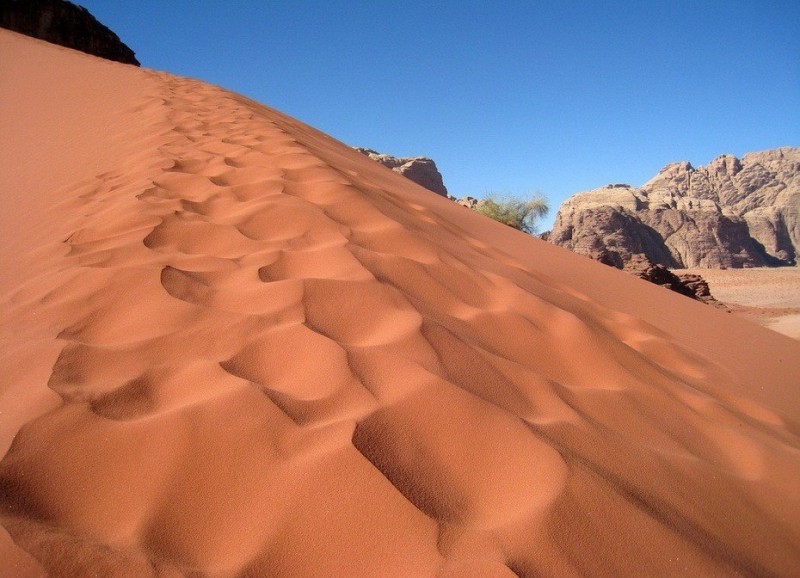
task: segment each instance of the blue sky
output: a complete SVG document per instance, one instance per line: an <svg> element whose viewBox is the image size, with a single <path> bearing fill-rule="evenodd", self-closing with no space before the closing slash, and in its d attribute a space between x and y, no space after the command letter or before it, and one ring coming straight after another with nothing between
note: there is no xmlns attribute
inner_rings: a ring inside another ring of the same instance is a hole
<svg viewBox="0 0 800 578"><path fill-rule="evenodd" d="M479 196L492 192L523 195L540 190L553 207L542 228L548 228L559 204L570 194L614 182L641 185L668 162L687 160L698 166L723 153L741 154L774 147L800 145L800 2L772 0L471 2L298 1L77 0L132 47L144 66L204 80L241 93L291 115L353 146L365 146L399 156L430 155L437 163L451 194Z"/></svg>

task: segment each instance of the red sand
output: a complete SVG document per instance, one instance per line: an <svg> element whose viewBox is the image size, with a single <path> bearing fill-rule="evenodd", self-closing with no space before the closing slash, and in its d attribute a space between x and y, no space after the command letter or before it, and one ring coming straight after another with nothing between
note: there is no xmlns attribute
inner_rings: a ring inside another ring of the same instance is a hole
<svg viewBox="0 0 800 578"><path fill-rule="evenodd" d="M800 566L800 343L511 230L438 197L321 133L264 106L203 83L104 61L0 30L1 274L0 429L0 575L242 576L799 575Z"/></svg>

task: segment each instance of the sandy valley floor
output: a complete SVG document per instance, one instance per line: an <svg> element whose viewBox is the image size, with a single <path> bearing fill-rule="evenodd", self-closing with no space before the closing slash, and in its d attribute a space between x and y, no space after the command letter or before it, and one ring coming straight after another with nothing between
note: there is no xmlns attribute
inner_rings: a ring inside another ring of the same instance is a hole
<svg viewBox="0 0 800 578"><path fill-rule="evenodd" d="M793 338L800 339L800 267L781 268L730 269L726 270L692 269L677 272L701 274L708 282L712 295L720 301L726 304L732 312Z"/></svg>

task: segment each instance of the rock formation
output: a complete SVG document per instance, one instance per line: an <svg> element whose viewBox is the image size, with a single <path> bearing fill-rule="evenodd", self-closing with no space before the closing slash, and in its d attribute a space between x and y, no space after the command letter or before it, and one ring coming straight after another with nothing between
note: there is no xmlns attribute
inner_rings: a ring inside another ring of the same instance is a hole
<svg viewBox="0 0 800 578"><path fill-rule="evenodd" d="M0 0L0 26L26 35L107 59L128 64L140 65L133 51L119 39L117 35L97 20L84 8L65 0Z"/></svg>
<svg viewBox="0 0 800 578"><path fill-rule="evenodd" d="M485 201L480 200L470 196L466 196L461 198L458 198L450 196L449 198L459 205L471 209L475 209Z"/></svg>
<svg viewBox="0 0 800 578"><path fill-rule="evenodd" d="M795 265L800 247L800 149L787 147L743 155L741 159L723 154L704 167L695 168L687 162L669 164L640 188L617 184L578 194L564 202L558 212L553 229L547 237L549 241L621 268L637 254L643 254L653 263L675 268L733 268L762 266Z"/></svg>
<svg viewBox="0 0 800 578"><path fill-rule="evenodd" d="M412 157L400 158L378 152L371 149L356 147L356 150L424 187L442 196L448 197L446 186L444 186L442 176L438 170L434 161L426 157Z"/></svg>
<svg viewBox="0 0 800 578"><path fill-rule="evenodd" d="M725 306L712 296L707 282L702 276L695 274L687 274L677 275L661 264L653 264L644 254L634 254L624 265L623 270L646 281L659 285L678 293L708 304L727 310ZM614 265L605 261L607 264Z"/></svg>
<svg viewBox="0 0 800 578"><path fill-rule="evenodd" d="M683 285L688 288L696 299L723 309L727 309L727 307L712 296L710 290L708 282L700 275L696 274L681 274L677 276Z"/></svg>

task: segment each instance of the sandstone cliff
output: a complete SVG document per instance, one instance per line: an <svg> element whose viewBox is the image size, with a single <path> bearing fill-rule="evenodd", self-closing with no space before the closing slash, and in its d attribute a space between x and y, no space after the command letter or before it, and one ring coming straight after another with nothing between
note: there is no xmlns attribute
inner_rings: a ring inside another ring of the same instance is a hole
<svg viewBox="0 0 800 578"><path fill-rule="evenodd" d="M653 263L675 268L734 268L760 266L796 265L800 245L800 148L780 148L746 155L739 159L730 155L722 155L704 167L695 168L687 162L669 164L640 188L623 185L612 185L575 195L562 204L548 239L554 243L621 268L637 254L643 254Z"/></svg>
<svg viewBox="0 0 800 578"><path fill-rule="evenodd" d="M434 161L426 157L412 157L400 158L378 152L371 149L356 147L358 151L374 160L399 173L420 185L442 196L448 197L446 186L444 186L442 176L438 170Z"/></svg>
<svg viewBox="0 0 800 578"><path fill-rule="evenodd" d="M133 51L119 39L117 35L92 16L85 8L64 0L0 0L0 27L66 47L111 60L140 66Z"/></svg>

